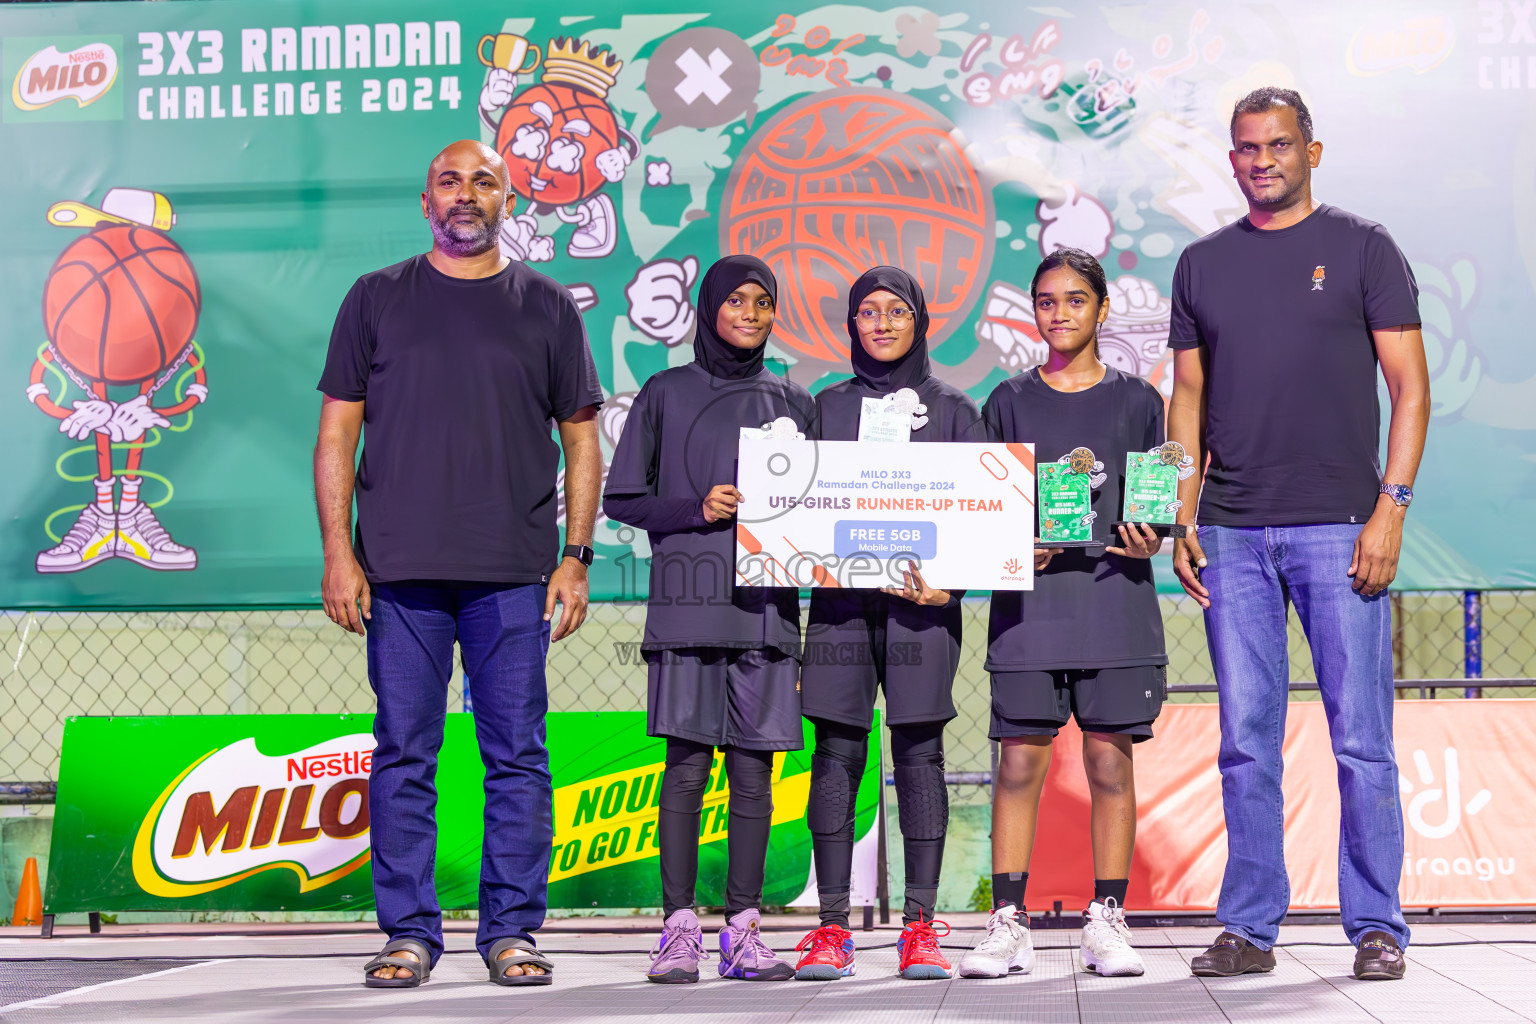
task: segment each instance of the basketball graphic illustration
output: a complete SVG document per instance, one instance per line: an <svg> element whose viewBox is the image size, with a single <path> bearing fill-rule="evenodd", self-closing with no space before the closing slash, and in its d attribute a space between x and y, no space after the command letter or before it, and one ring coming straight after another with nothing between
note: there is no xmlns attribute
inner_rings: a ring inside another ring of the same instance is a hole
<svg viewBox="0 0 1536 1024"><path fill-rule="evenodd" d="M621 181L640 148L633 135L621 128L607 97L624 63L609 49L564 36L548 41L539 82L517 91L518 70L500 66L495 55L487 63L489 68L479 103L482 122L495 132L494 146L509 166L511 190L529 205L522 213L504 223L501 236L502 252L517 260L542 261L554 258L553 238L540 234L540 217L553 213L562 222L577 225L566 250L573 257L592 258L610 255L617 241L617 215L613 202L603 191L606 185ZM517 40L503 49L537 55L538 49L521 38L504 32L499 39Z"/></svg>
<svg viewBox="0 0 1536 1024"><path fill-rule="evenodd" d="M45 332L60 357L87 378L111 385L133 385L157 376L169 367L193 336L200 306L199 282L187 256L175 242L157 231L137 225L112 225L99 228L71 243L57 259L46 284L43 299Z"/></svg>
<svg viewBox="0 0 1536 1024"><path fill-rule="evenodd" d="M594 196L607 183L596 163L598 155L619 145L618 127L614 113L604 100L592 93L561 82L544 82L521 91L509 106L498 127L496 147L513 171L512 190L526 200L556 207L577 203ZM546 148L543 160L536 160L516 146L518 139L531 133L543 132L557 137L573 122L583 123L591 130L576 137L566 159L559 159L557 149Z"/></svg>
<svg viewBox="0 0 1536 1024"><path fill-rule="evenodd" d="M85 229L88 233L70 243L55 261L43 288L42 314L45 339L32 366L26 398L59 423L58 431L85 445L66 451L57 463L76 455L95 454L94 501L59 508L43 525L54 545L37 554L34 567L39 574L76 572L118 557L155 570L190 570L197 567L196 551L173 540L153 509L169 500L171 489L163 476L146 474L165 486L165 496L154 502L141 493L144 450L159 443L159 431L208 398L204 357L194 338L201 307L201 287L188 255L166 233L176 220L167 197L144 189L109 189L98 209L71 200L53 204L46 217L54 226ZM63 535L53 531L53 521L68 513L79 513ZM160 394L175 396L163 406L154 404ZM125 452L117 469L117 452Z"/></svg>
<svg viewBox="0 0 1536 1024"><path fill-rule="evenodd" d="M919 279L928 303L930 343L939 344L967 317L979 297L992 260L995 233L992 200L943 114L910 96L879 89L848 88L807 96L775 115L748 141L728 180L720 214L720 251L756 255L770 265L781 280L797 283L781 298L773 339L811 359L835 363L847 360L846 294L853 281L871 266L886 264L905 268Z"/></svg>

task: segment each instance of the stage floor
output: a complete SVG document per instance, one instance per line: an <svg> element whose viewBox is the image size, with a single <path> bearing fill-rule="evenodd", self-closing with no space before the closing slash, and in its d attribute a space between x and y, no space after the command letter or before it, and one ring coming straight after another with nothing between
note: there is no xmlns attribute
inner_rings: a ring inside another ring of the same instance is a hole
<svg viewBox="0 0 1536 1024"><path fill-rule="evenodd" d="M888 1024L983 1021L1116 1022L1411 1022L1454 1024L1536 1020L1536 924L1418 925L1406 980L1393 983L1356 982L1349 974L1352 954L1337 926L1297 925L1283 930L1276 972L1230 979L1192 978L1187 962L1215 936L1214 928L1137 928L1134 935L1148 966L1142 978L1104 979L1075 969L1076 929L1036 929L1037 963L1033 974L992 981L906 982L895 975L894 927L855 933L861 947L858 976L832 983L743 983L707 977L699 985L659 986L643 981L655 918L606 918L554 922L540 937L557 966L551 987L512 989L492 987L473 948L472 923L453 922L446 954L428 983L416 990L372 990L362 987L360 966L380 941L368 925L340 932L315 926L199 925L108 927L102 936L67 927L45 942L31 929L0 929L0 1020L7 1022L123 1021L425 1024L429 1022L601 1022L633 1024L650 1021L817 1022ZM949 917L954 960L981 936L982 914L954 914ZM780 952L790 949L811 919L770 917L770 941Z"/></svg>

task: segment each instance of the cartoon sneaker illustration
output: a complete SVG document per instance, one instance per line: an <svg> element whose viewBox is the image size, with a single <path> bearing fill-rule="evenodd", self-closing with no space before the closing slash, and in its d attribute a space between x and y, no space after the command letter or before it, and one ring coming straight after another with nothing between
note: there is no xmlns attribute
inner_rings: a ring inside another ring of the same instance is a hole
<svg viewBox="0 0 1536 1024"><path fill-rule="evenodd" d="M137 503L131 511L118 512L116 554L153 570L189 570L197 568L197 556L194 550L174 542L147 504Z"/></svg>
<svg viewBox="0 0 1536 1024"><path fill-rule="evenodd" d="M607 194L600 194L581 203L577 208L578 222L581 226L573 233L567 248L568 254L577 258L594 258L607 256L614 250L617 239L615 206Z"/></svg>
<svg viewBox="0 0 1536 1024"><path fill-rule="evenodd" d="M116 515L111 512L103 512L95 502L82 509L76 520L57 545L36 555L35 568L38 573L58 573L79 571L115 556L117 552L114 540L116 533Z"/></svg>

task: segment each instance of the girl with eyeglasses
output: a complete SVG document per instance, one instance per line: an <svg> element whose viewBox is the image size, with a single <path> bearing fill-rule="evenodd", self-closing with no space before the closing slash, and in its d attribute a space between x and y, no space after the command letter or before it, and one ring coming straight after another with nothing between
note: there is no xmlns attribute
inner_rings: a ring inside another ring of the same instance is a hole
<svg viewBox="0 0 1536 1024"><path fill-rule="evenodd" d="M803 714L813 722L816 737L808 811L822 925L801 940L797 978L829 981L854 973L854 942L848 927L856 792L865 767L877 689L885 692L905 862L904 929L898 942L901 975L908 978L948 978L952 968L941 953L933 920L948 814L943 747L943 725L957 714L950 696L961 650L961 593L932 588L915 563L881 589L818 588L812 594L801 680ZM912 441L986 441L986 432L974 401L932 374L927 351L928 314L919 282L898 267L876 267L859 278L850 290L847 323L854 378L827 387L816 396L823 441L908 437Z"/></svg>

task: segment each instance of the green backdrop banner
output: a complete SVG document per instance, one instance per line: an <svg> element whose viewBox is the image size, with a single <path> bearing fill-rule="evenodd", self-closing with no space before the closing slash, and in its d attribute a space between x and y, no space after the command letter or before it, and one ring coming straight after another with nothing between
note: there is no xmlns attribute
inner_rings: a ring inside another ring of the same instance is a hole
<svg viewBox="0 0 1536 1024"><path fill-rule="evenodd" d="M264 715L260 716L70 718L66 723L45 902L48 913L130 910L372 910L368 781L373 746L372 715ZM645 736L643 712L564 713L547 715L555 825L548 905L565 908L660 906L655 824L665 743ZM450 714L438 771L436 884L439 900L446 910L477 907L481 850L484 774L470 714ZM783 906L803 895L811 871L810 836L805 823L812 738L807 724L806 750L775 755L774 804L764 902ZM699 903L723 903L729 789L717 754L701 820ZM855 834L871 837L880 793L880 765L875 758L859 782Z"/></svg>
<svg viewBox="0 0 1536 1024"><path fill-rule="evenodd" d="M0 217L0 605L8 607L222 607L317 604L321 565L308 470L319 400L314 391L335 310L354 278L429 246L417 199L428 159L451 139L478 136L505 154L519 202L501 248L566 284L579 299L604 389L603 447L610 454L634 394L650 373L689 359L696 278L722 252L756 252L776 267L784 297L771 344L772 365L814 389L847 373L841 310L848 282L870 263L896 262L920 276L931 304L935 358L946 378L977 397L1043 357L1025 292L1042 250L1068 243L1099 254L1111 274L1111 314L1101 337L1104 358L1169 390L1169 281L1182 246L1243 213L1227 162L1226 113L1237 96L1263 83L1297 86L1311 102L1325 151L1316 194L1389 227L1419 276L1435 413L1399 580L1410 589L1536 585L1536 551L1508 542L1536 517L1536 350L1525 341L1536 307L1536 50L1522 4L1394 2L1033 7L993 0L888 8L791 2L757 9L664 0L596 0L544 9L474 0L446 9L412 0L232 0L228 2L6 5L0 11L0 145L6 155L7 191ZM648 547L636 530L600 521L591 593L600 599L643 595ZM1447 124L1481 146L1428 153L1406 141Z"/></svg>

